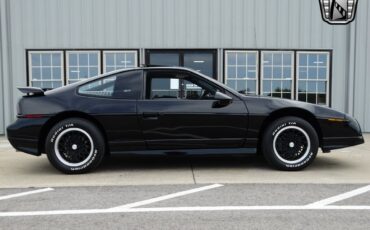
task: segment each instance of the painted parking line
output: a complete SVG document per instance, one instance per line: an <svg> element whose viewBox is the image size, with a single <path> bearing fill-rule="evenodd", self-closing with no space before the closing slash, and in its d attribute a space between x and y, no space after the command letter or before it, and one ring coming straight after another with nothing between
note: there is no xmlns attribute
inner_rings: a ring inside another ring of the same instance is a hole
<svg viewBox="0 0 370 230"><path fill-rule="evenodd" d="M286 210L349 210L361 210L370 211L370 206L331 206L313 207L303 205L299 206L206 206L198 207L200 206L190 207L170 207L148 208L129 208L116 210L108 209L93 209L71 210L62 210L40 211L13 212L0 212L0 217L10 217L33 216L40 216L63 215L70 215L93 214L102 214L125 213L137 213L160 212L174 212L203 211L209 211L207 212L216 211L263 211Z"/></svg>
<svg viewBox="0 0 370 230"><path fill-rule="evenodd" d="M188 195L190 194L208 190L224 186L221 184L212 184L214 185L205 186L198 188L188 190L170 194L154 198L137 202L132 203L119 206L108 209L113 211L116 210L124 210L130 208L137 207L150 204L157 202L175 198L178 197Z"/></svg>
<svg viewBox="0 0 370 230"><path fill-rule="evenodd" d="M18 197L30 195L40 193L51 191L55 190L52 188L43 188L45 189L41 189L25 192L19 193L8 195L2 196L1 195L0 200L4 200Z"/></svg>
<svg viewBox="0 0 370 230"><path fill-rule="evenodd" d="M356 196L370 191L370 185L365 186L360 188L325 199L306 205L287 205L265 206L206 206L172 207L158 207L140 208L139 206L151 204L161 201L183 196L198 192L209 190L223 186L224 185L218 184L210 185L161 196L154 198L105 209L86 209L64 210L33 211L15 212L0 212L0 217L40 216L61 215L101 214L124 213L137 213L160 212L184 212L195 211L202 212L206 211L210 212L215 211L257 211L261 210L263 211L286 210L341 210L355 210L370 211L370 206L366 205L362 206L358 205L329 205L336 202ZM26 195L34 193L53 190L51 188L47 188L28 192L11 195L9 195L14 197L26 194Z"/></svg>
<svg viewBox="0 0 370 230"><path fill-rule="evenodd" d="M332 204L336 202L344 200L355 196L360 195L369 191L370 191L370 185L369 185L353 190L328 198L312 203L307 205L307 206L312 207L320 207Z"/></svg>

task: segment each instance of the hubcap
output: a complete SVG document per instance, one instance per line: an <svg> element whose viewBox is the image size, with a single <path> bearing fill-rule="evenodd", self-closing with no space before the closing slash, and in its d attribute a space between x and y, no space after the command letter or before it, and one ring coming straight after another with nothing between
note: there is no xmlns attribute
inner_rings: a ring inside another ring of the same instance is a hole
<svg viewBox="0 0 370 230"><path fill-rule="evenodd" d="M55 142L54 146L54 150L58 159L64 164L71 167L77 167L83 165L90 160L93 154L94 148L93 140L89 134L85 131L79 128L68 128L59 134Z"/></svg>
<svg viewBox="0 0 370 230"><path fill-rule="evenodd" d="M299 127L295 126L287 126L277 132L274 138L273 143L274 152L277 157L282 161L289 164L293 164L301 162L302 160L306 158L310 151L311 145L309 137L306 131Z"/></svg>

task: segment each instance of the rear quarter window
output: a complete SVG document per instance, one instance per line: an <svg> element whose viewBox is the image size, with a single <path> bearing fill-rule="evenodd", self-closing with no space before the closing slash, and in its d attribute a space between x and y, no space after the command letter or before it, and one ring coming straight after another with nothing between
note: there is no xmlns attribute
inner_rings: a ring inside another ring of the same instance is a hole
<svg viewBox="0 0 370 230"><path fill-rule="evenodd" d="M98 97L112 98L121 99L139 99L141 93L142 75L142 71L129 71L113 75L97 80L87 83L83 85L78 88L78 94L87 96Z"/></svg>

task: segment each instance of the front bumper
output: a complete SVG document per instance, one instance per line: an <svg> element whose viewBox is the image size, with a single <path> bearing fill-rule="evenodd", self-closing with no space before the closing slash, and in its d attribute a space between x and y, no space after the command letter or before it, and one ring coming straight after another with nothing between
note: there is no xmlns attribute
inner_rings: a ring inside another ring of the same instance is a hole
<svg viewBox="0 0 370 230"><path fill-rule="evenodd" d="M322 128L324 128L324 135L322 141L321 147L324 152L328 152L331 150L348 147L358 145L364 143L364 139L362 135L361 128L357 120L352 117L348 115L345 115L345 121L336 123L337 122L329 122L326 120L321 122Z"/></svg>
<svg viewBox="0 0 370 230"><path fill-rule="evenodd" d="M49 118L20 118L15 122L7 127L7 137L10 143L16 150L20 151L37 156L41 155L40 142L39 140L42 126L43 126Z"/></svg>
<svg viewBox="0 0 370 230"><path fill-rule="evenodd" d="M331 150L343 148L357 145L362 144L364 143L364 139L363 136L358 136L354 137L331 137L323 138L322 143L322 148L323 152L327 152Z"/></svg>

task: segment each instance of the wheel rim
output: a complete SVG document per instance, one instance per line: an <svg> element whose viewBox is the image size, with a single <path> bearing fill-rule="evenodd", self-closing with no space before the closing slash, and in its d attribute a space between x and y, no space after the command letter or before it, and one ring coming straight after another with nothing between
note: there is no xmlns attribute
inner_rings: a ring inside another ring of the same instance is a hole
<svg viewBox="0 0 370 230"><path fill-rule="evenodd" d="M55 142L54 147L55 152L58 159L60 161L67 166L74 167L78 167L83 165L90 160L93 155L94 149L94 144L92 139L90 135L85 131L79 128L68 128L59 134Z"/></svg>
<svg viewBox="0 0 370 230"><path fill-rule="evenodd" d="M299 127L293 126L287 126L278 131L274 137L273 143L274 153L279 159L285 163L292 164L300 163L303 160L309 155L311 147L310 139L306 131Z"/></svg>

